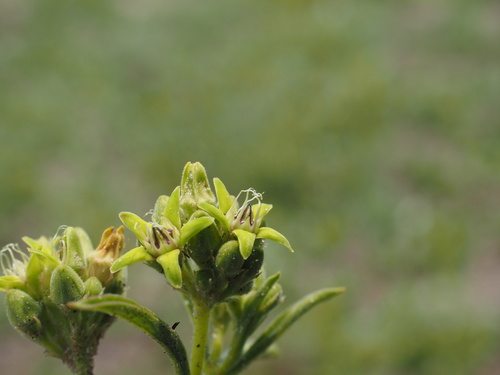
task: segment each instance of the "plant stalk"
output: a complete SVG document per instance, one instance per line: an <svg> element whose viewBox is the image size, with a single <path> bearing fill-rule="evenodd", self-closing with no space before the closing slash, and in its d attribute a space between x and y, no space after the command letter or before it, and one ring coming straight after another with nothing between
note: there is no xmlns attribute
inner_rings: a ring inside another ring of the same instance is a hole
<svg viewBox="0 0 500 375"><path fill-rule="evenodd" d="M193 306L193 317L194 331L190 365L191 375L201 375L203 371L204 362L206 354L207 343L207 339L209 328L211 309L203 304L196 302Z"/></svg>

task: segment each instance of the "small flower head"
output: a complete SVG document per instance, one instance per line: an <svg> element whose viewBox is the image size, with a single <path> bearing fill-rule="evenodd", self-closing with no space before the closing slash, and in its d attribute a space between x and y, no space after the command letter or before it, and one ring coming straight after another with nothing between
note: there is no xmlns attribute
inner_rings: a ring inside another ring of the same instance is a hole
<svg viewBox="0 0 500 375"><path fill-rule="evenodd" d="M10 289L19 289L24 287L26 282L26 270L29 258L25 253L20 250L18 244L9 244L0 251L0 266L3 276L0 276L0 291L4 291Z"/></svg>

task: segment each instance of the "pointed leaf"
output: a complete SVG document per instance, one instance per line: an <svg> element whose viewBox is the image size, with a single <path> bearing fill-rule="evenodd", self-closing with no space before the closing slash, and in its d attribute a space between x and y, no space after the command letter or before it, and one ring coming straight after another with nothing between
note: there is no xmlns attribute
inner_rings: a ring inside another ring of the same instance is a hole
<svg viewBox="0 0 500 375"><path fill-rule="evenodd" d="M206 216L208 217L203 217L191 220L182 226L180 233L180 237L179 246L183 246L195 235L212 224L215 218Z"/></svg>
<svg viewBox="0 0 500 375"><path fill-rule="evenodd" d="M267 227L264 227L260 228L257 234L257 238L268 239L279 243L284 245L285 246L292 252L294 252L289 242L286 238L286 237L277 231L271 228Z"/></svg>
<svg viewBox="0 0 500 375"><path fill-rule="evenodd" d="M233 199L227 190L225 186L222 181L218 178L214 178L213 180L219 205L219 207L223 214L227 213L233 204Z"/></svg>
<svg viewBox="0 0 500 375"><path fill-rule="evenodd" d="M178 289L182 287L182 273L181 268L179 262L179 258L180 250L176 249L160 256L155 260L162 266L166 277L173 287Z"/></svg>
<svg viewBox="0 0 500 375"><path fill-rule="evenodd" d="M249 257L252 251L253 245L256 237L255 234L241 229L236 229L232 232L237 236L239 244L240 252L243 258L246 259Z"/></svg>
<svg viewBox="0 0 500 375"><path fill-rule="evenodd" d="M124 225L130 230L131 230L141 243L144 244L146 243L148 230L150 224L138 216L132 213L128 212L120 212L119 216Z"/></svg>
<svg viewBox="0 0 500 375"><path fill-rule="evenodd" d="M170 197L165 208L164 215L168 220L180 230L181 228L181 223L179 214L180 206L180 188L179 186L175 188Z"/></svg>
<svg viewBox="0 0 500 375"><path fill-rule="evenodd" d="M144 247L140 246L129 251L120 257L111 265L110 270L113 274L124 267L131 265L138 262L149 261L154 260L154 257L148 253Z"/></svg>
<svg viewBox="0 0 500 375"><path fill-rule="evenodd" d="M290 307L273 321L270 325L229 370L225 375L232 375L238 373L253 360L263 353L298 319L308 311L320 303L345 292L345 288L329 288L317 291L307 295Z"/></svg>
<svg viewBox="0 0 500 375"><path fill-rule="evenodd" d="M115 295L106 294L104 295L90 298L68 304L69 308L93 311L97 311L117 316L127 321L140 329L154 339L168 354L177 375L190 375L189 365L185 348L177 333L150 310L129 299Z"/></svg>
<svg viewBox="0 0 500 375"><path fill-rule="evenodd" d="M220 222L224 229L228 231L230 230L230 226L228 221L226 217L221 210L210 204L206 202L200 202L198 206L212 216L218 221Z"/></svg>

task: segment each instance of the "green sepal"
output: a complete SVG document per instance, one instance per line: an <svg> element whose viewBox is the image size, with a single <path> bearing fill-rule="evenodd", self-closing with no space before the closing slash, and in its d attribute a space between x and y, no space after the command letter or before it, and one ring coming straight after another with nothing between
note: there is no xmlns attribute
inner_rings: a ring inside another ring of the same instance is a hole
<svg viewBox="0 0 500 375"><path fill-rule="evenodd" d="M206 202L202 202L197 205L201 208L201 209L205 211L216 219L222 226L226 231L230 231L230 225L228 220L221 210L214 206Z"/></svg>
<svg viewBox="0 0 500 375"><path fill-rule="evenodd" d="M8 276L0 276L0 291L4 291L12 289L22 289L25 287L25 283L19 278L16 276L12 276L6 275Z"/></svg>
<svg viewBox="0 0 500 375"><path fill-rule="evenodd" d="M117 316L127 321L140 329L154 339L167 353L173 365L177 375L190 375L189 365L185 348L177 333L150 310L129 299L119 296L106 294L104 295L90 298L68 304L70 308L92 311L97 311Z"/></svg>
<svg viewBox="0 0 500 375"><path fill-rule="evenodd" d="M50 283L50 297L55 303L64 304L70 301L73 301L81 299L85 293L85 287L83 282L79 275L70 266L64 265L60 265L53 271Z"/></svg>
<svg viewBox="0 0 500 375"><path fill-rule="evenodd" d="M285 246L292 252L294 252L289 242L286 238L286 237L277 231L271 228L267 227L261 227L257 233L257 238L268 239L279 243Z"/></svg>
<svg viewBox="0 0 500 375"><path fill-rule="evenodd" d="M6 297L7 314L10 322L15 328L23 333L34 341L38 341L38 339L42 333L42 327L39 319L42 309L41 304L34 299L28 294L21 290L14 289L8 291Z"/></svg>
<svg viewBox="0 0 500 375"><path fill-rule="evenodd" d="M294 322L311 309L320 303L343 293L346 288L329 288L314 292L304 297L289 308L276 318L248 349L239 358L237 362L229 369L225 375L233 375L238 373L252 361L265 352Z"/></svg>
<svg viewBox="0 0 500 375"><path fill-rule="evenodd" d="M167 279L173 287L178 289L182 287L182 273L181 268L179 262L179 258L180 250L176 249L160 256L155 260L163 267L164 272Z"/></svg>
<svg viewBox="0 0 500 375"><path fill-rule="evenodd" d="M180 188L178 185L174 190L169 198L163 214L170 222L180 230L181 228L181 223L179 214L180 204Z"/></svg>
<svg viewBox="0 0 500 375"><path fill-rule="evenodd" d="M218 178L214 178L213 181L215 188L216 193L218 202L219 203L219 207L223 214L227 213L232 206L233 204L233 199L227 190L225 186L222 181Z"/></svg>
<svg viewBox="0 0 500 375"><path fill-rule="evenodd" d="M232 240L223 244L220 248L217 254L216 259L216 264L217 270L221 272L224 276L231 277L237 275L240 271L242 267L244 260L240 253L239 248L239 244L237 240Z"/></svg>
<svg viewBox="0 0 500 375"><path fill-rule="evenodd" d="M150 261L154 260L154 257L146 251L146 249L142 246L133 249L129 251L114 261L110 268L110 272L114 273L125 267L126 267L135 263L146 261Z"/></svg>
<svg viewBox="0 0 500 375"><path fill-rule="evenodd" d="M235 229L233 232L236 236L238 240L240 252L243 258L246 259L249 257L252 252L253 245L255 241L256 235L253 233L240 229Z"/></svg>
<svg viewBox="0 0 500 375"><path fill-rule="evenodd" d="M132 213L128 212L120 212L119 216L124 225L131 231L132 231L139 241L144 245L147 241L148 227L149 229L150 224L138 216Z"/></svg>
<svg viewBox="0 0 500 375"><path fill-rule="evenodd" d="M103 287L101 283L97 277L93 276L87 279L84 283L85 289L85 294L91 296L96 296L102 293L103 289Z"/></svg>
<svg viewBox="0 0 500 375"><path fill-rule="evenodd" d="M183 225L180 231L180 235L179 246L184 246L190 239L201 231L209 226L214 222L214 217L202 217L192 220Z"/></svg>

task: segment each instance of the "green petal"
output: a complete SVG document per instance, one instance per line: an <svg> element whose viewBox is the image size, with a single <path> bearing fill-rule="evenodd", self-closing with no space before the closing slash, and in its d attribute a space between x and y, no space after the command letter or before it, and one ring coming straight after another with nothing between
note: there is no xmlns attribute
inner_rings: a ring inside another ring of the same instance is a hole
<svg viewBox="0 0 500 375"><path fill-rule="evenodd" d="M176 249L160 256L155 260L162 266L166 277L171 284L175 288L182 288L182 273L181 268L179 262L179 258L180 250Z"/></svg>
<svg viewBox="0 0 500 375"><path fill-rule="evenodd" d="M257 238L268 239L279 243L284 245L285 246L292 252L294 251L293 250L288 240L282 234L271 228L267 227L261 227L257 234Z"/></svg>
<svg viewBox="0 0 500 375"><path fill-rule="evenodd" d="M180 237L179 246L183 246L195 235L212 224L214 221L214 217L203 217L192 220L188 222L181 228L180 233Z"/></svg>
<svg viewBox="0 0 500 375"><path fill-rule="evenodd" d="M14 289L21 288L24 286L24 282L19 278L15 276L0 276L0 291L5 291L10 289Z"/></svg>
<svg viewBox="0 0 500 375"><path fill-rule="evenodd" d="M262 203L260 204L256 204L252 206L252 210L255 215L256 215L255 220L258 220L263 218L270 212L274 205ZM259 207L260 205L260 209Z"/></svg>
<svg viewBox="0 0 500 375"><path fill-rule="evenodd" d="M169 221L179 229L181 229L181 223L179 214L180 204L180 187L175 188L170 197L165 208L164 215Z"/></svg>
<svg viewBox="0 0 500 375"><path fill-rule="evenodd" d="M42 259L47 260L51 263L54 267L60 264L61 264L60 260L48 253L40 249L28 249L29 252L35 254L39 255Z"/></svg>
<svg viewBox="0 0 500 375"><path fill-rule="evenodd" d="M144 247L140 246L129 251L120 257L111 265L110 270L113 274L124 267L131 265L138 262L155 260L152 256L148 253Z"/></svg>
<svg viewBox="0 0 500 375"><path fill-rule="evenodd" d="M201 202L198 206L202 209L208 213L221 223L222 226L228 231L230 230L230 226L228 221L226 217L221 210L212 205L209 204L205 202Z"/></svg>
<svg viewBox="0 0 500 375"><path fill-rule="evenodd" d="M237 236L239 244L240 252L243 258L246 259L249 257L252 251L253 245L256 237L255 234L241 229L236 229L232 232Z"/></svg>
<svg viewBox="0 0 500 375"><path fill-rule="evenodd" d="M23 236L25 237L22 237L23 242L24 242L31 248L36 250L40 250L48 254L51 254L51 250L47 247L45 247L38 241L31 238L27 236Z"/></svg>
<svg viewBox="0 0 500 375"><path fill-rule="evenodd" d="M214 178L213 180L220 209L224 214L227 213L233 204L233 200L231 197L222 181L218 178Z"/></svg>
<svg viewBox="0 0 500 375"><path fill-rule="evenodd" d="M121 212L119 216L121 220L126 227L133 232L140 242L144 244L147 239L148 228L150 224L145 221L138 216L132 213L128 212Z"/></svg>

